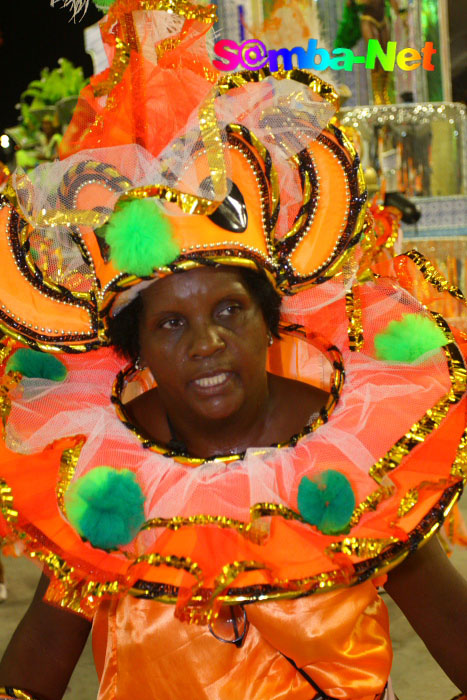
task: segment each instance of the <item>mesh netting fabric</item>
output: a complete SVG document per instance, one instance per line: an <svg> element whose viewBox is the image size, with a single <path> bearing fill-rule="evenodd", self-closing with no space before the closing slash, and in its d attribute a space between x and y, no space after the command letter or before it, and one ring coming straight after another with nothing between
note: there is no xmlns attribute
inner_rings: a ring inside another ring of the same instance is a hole
<svg viewBox="0 0 467 700"><path fill-rule="evenodd" d="M156 159L145 147L133 143L80 151L61 161L44 164L27 174L20 169L13 175L13 185L17 192L20 212L33 229L29 242L33 259L44 277L74 292L90 292L95 280L92 259L82 241L82 227L76 223L76 216L83 214L77 203L80 192L91 183L100 184L99 197L93 196L94 204L88 212L92 229L97 229L108 221L120 196L130 189L158 184L212 200L225 197L225 189L215 184L224 178L227 185L229 170L229 156L227 126L240 122L267 149L278 178L281 203L275 234L279 240L291 227L301 204L302 195L297 168L291 160L317 137L333 113L333 107L299 82L269 78L259 83L248 83L215 98L212 113L215 117L215 130L219 137L217 144L221 150L221 159L213 166L205 145L212 137L200 132L200 108L192 113L181 134L167 145ZM170 216L186 216L179 207L158 202ZM214 166L223 173L214 173Z"/></svg>
<svg viewBox="0 0 467 700"><path fill-rule="evenodd" d="M343 350L346 379L340 401L327 423L300 441L297 447L249 449L242 461L229 464L208 462L202 467L194 468L141 448L140 440L120 421L110 400L113 381L122 364L109 348L93 353L93 360L84 366L79 357L67 356L68 377L60 386L45 380L23 380L24 392L14 404L7 427L7 443L9 448L21 453L39 452L53 439L80 434L87 436L74 478L100 465L124 467L134 471L146 495L146 516L169 518L176 516L213 515L249 521L251 505L266 502L295 507L298 485L304 475L336 467L350 479L358 502L362 502L375 488L375 482L368 474L370 469L417 420L449 391L450 381L443 352L439 351L426 355L415 365L385 364L373 357L373 335L386 326L388 320L400 317L406 312L421 313L421 307L409 294L382 282L369 292L365 312L365 351L358 353ZM314 291L307 291L290 300L297 311L288 306L283 321L304 323L311 335L316 334L345 349L347 343L347 326L343 319L343 300L334 301L324 312L315 308L313 313L300 311L300 297L311 296ZM316 367L316 348L302 340L302 365L306 374L307 358ZM367 536L378 536L378 528L387 529L384 519L366 525ZM157 531L139 536L137 547L147 546L162 533ZM385 485L393 489L401 480L402 467L396 471L396 481L386 476ZM426 463L426 472L436 472L436 465ZM400 502L396 487L394 502Z"/></svg>

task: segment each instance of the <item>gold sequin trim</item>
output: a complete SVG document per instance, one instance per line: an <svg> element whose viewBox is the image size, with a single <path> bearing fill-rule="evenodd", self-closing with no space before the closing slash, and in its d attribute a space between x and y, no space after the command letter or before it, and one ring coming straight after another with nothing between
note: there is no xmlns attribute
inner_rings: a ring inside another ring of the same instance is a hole
<svg viewBox="0 0 467 700"><path fill-rule="evenodd" d="M169 202L176 203L182 210L185 214L208 214L213 212L217 208L219 203L209 199L182 192L171 187L163 185L148 185L129 190L119 198L118 202L136 199L142 199L150 197L157 198Z"/></svg>
<svg viewBox="0 0 467 700"><path fill-rule="evenodd" d="M401 500L398 510L397 515L398 518L402 518L414 508L418 502L419 498L419 490L415 488L409 490L406 494Z"/></svg>
<svg viewBox="0 0 467 700"><path fill-rule="evenodd" d="M138 556L131 564L129 569L143 563L153 567L165 566L179 570L182 570L191 575L196 579L196 582L193 589L193 593L201 587L204 579L202 570L198 563L193 561L188 557L180 557L172 555L166 556L161 555L158 553L152 553Z"/></svg>
<svg viewBox="0 0 467 700"><path fill-rule="evenodd" d="M347 537L341 541L332 544L324 551L330 556L336 553L342 553L351 556L356 556L360 558L368 558L378 556L389 546L397 542L398 538L392 537L379 539L369 538L361 538Z"/></svg>
<svg viewBox="0 0 467 700"><path fill-rule="evenodd" d="M21 381L22 377L21 373L14 371L10 371L3 376L0 385L0 415L3 430L5 429L7 422L9 416L12 408L10 392L16 388Z"/></svg>
<svg viewBox="0 0 467 700"><path fill-rule="evenodd" d="M191 3L187 0L140 0L140 10L153 10L164 11L170 13L179 15L191 20L198 20L210 24L217 21L216 5L212 4L204 6Z"/></svg>
<svg viewBox="0 0 467 700"><path fill-rule="evenodd" d="M0 508L4 516L8 523L12 524L17 522L18 516L18 511L14 507L14 501L11 488L5 481L0 479Z"/></svg>
<svg viewBox="0 0 467 700"><path fill-rule="evenodd" d="M412 250L404 254L407 257L412 260L422 273L425 279L440 292L446 292L460 301L467 303L464 295L460 289L449 283L443 275L436 269L432 263L419 252L415 250Z"/></svg>
<svg viewBox="0 0 467 700"><path fill-rule="evenodd" d="M199 125L202 138L206 151L206 155L210 172L210 176L216 200L221 201L228 195L227 188L226 166L224 154L223 142L214 106L214 98L211 94L200 107L198 115Z"/></svg>
<svg viewBox="0 0 467 700"><path fill-rule="evenodd" d="M159 61L165 54L174 49L180 44L185 33L181 32L180 36L174 37L169 37L159 42L156 48L156 56Z"/></svg>
<svg viewBox="0 0 467 700"><path fill-rule="evenodd" d="M75 472L82 449L86 441L85 436L78 436L74 439L77 441L75 446L68 448L62 452L56 490L58 506L66 518L67 516L64 500L65 494L71 482Z"/></svg>
<svg viewBox="0 0 467 700"><path fill-rule="evenodd" d="M14 349L15 344L13 340L7 337L6 341L2 341L0 344L0 364L4 364Z"/></svg>
<svg viewBox="0 0 467 700"><path fill-rule="evenodd" d="M297 520L302 522L306 522L303 517L292 509L282 504L272 503L268 503L258 503L251 507L250 511L252 520L255 520L259 518L270 516L279 516L287 520Z"/></svg>
<svg viewBox="0 0 467 700"><path fill-rule="evenodd" d="M125 591L135 596L158 600L176 604L178 591L175 587L156 584L157 593L153 595L150 590L143 588L153 585L143 581L129 590L116 580L104 583L92 581L82 583L75 569L58 556L48 551L33 549L39 544L26 533L15 531L13 523L15 518L4 510L5 515L15 534L27 540L29 557L43 563L55 578L48 589L46 599L90 618L102 596L118 595ZM255 586L229 593L221 593L242 572L268 568L259 562L234 562L223 569L217 581L220 592L216 602L237 603L279 599L288 599L350 585L359 581L359 575L368 576L363 569L360 573L339 569L296 580L276 579L272 584ZM133 564L146 563L153 566L165 565L184 570L193 575L196 580L188 605L184 606L182 613L192 617L194 622L206 622L206 615L215 614L215 602L212 590L201 589L203 578L200 566L187 558L154 554L140 556ZM461 485L457 484L442 496L440 505L433 509L413 533L417 545L428 540L438 528L444 517L448 515L461 493ZM410 548L410 535L408 545L401 550L397 539L393 542L395 549L388 543L382 546L380 555L375 554L370 561L372 576L392 568L406 557ZM367 551L373 553L378 545L368 539L346 538L343 546L337 541L329 551L331 555L340 550L355 553ZM11 497L11 491L7 488L8 496ZM196 604L201 612L196 613Z"/></svg>
<svg viewBox="0 0 467 700"><path fill-rule="evenodd" d="M458 403L465 393L467 386L467 373L462 355L454 340L448 324L439 314L432 312L434 319L450 341L442 348L446 356L451 386L449 392L443 397L430 409L424 415L420 420L413 424L409 431L382 457L370 468L370 476L380 483L386 474L399 466L403 459L418 445L424 442L431 433L438 428L448 413L451 406Z"/></svg>
<svg viewBox="0 0 467 700"><path fill-rule="evenodd" d="M68 566L65 560L50 552L38 551L31 551L29 555L31 559L35 559L43 564L54 578L51 582L45 595L46 601L63 608L91 618L102 597L117 595L123 590L118 581L105 582L89 581L80 581L77 577L77 573L73 566Z"/></svg>
<svg viewBox="0 0 467 700"><path fill-rule="evenodd" d="M224 516L202 515L203 514L185 517L181 516L176 516L172 518L153 518L145 522L141 529L142 531L157 528L164 528L175 531L183 527L192 526L198 526L215 525L220 528L234 529L243 535L248 536L253 523L248 523Z"/></svg>
<svg viewBox="0 0 467 700"><path fill-rule="evenodd" d="M129 64L130 58L130 47L117 36L115 39L115 54L111 65L109 69L109 74L105 81L104 81L93 87L94 96L97 97L108 95L113 89L122 79L125 72Z"/></svg>
<svg viewBox="0 0 467 700"><path fill-rule="evenodd" d="M237 579L240 574L245 572L252 571L263 570L267 568L264 563L250 560L248 561L236 561L223 567L221 573L215 580L214 585L214 589L212 595L212 599L216 598Z"/></svg>
<svg viewBox="0 0 467 700"><path fill-rule="evenodd" d="M348 329L349 349L353 352L358 352L362 350L364 339L362 317L361 299L356 286L353 286L351 290L346 293L345 301L345 305L348 322Z"/></svg>
<svg viewBox="0 0 467 700"><path fill-rule="evenodd" d="M103 225L109 218L109 214L93 210L58 210L50 209L38 214L36 220L36 227L49 226L66 226L77 225L90 227L94 229Z"/></svg>
<svg viewBox="0 0 467 700"><path fill-rule="evenodd" d="M358 524L361 518L365 513L376 510L379 504L393 495L394 491L394 487L382 487L372 493L354 509L349 525L352 528Z"/></svg>
<svg viewBox="0 0 467 700"><path fill-rule="evenodd" d="M4 187L1 193L8 201L9 203L14 209L19 210L19 205L18 196L16 191L13 187L10 180L9 180Z"/></svg>
<svg viewBox="0 0 467 700"><path fill-rule="evenodd" d="M463 434L461 438L451 470L451 476L465 480L467 479L467 428Z"/></svg>

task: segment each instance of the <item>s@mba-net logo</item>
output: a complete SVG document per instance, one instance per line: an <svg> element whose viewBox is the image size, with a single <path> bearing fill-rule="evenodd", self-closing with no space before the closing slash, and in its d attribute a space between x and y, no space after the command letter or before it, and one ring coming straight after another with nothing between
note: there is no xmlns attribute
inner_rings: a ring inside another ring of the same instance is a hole
<svg viewBox="0 0 467 700"><path fill-rule="evenodd" d="M426 42L420 51L410 47L398 49L396 41L388 41L385 51L377 39L369 39L365 55L357 55L349 48L335 48L331 53L325 49L317 47L317 39L309 39L307 49L298 46L292 49L285 48L268 50L264 43L255 39L250 39L239 44L233 40L223 39L215 43L214 50L219 59L213 61L214 66L221 71L234 71L238 69L256 70L267 66L273 72L278 70L280 60L285 70L292 70L295 57L299 68L320 71L328 69L352 71L354 64L364 64L365 68L373 70L378 60L384 71L393 71L396 64L402 71L411 71L421 67L428 71L433 71L435 67L432 62L432 57L437 51L431 42Z"/></svg>

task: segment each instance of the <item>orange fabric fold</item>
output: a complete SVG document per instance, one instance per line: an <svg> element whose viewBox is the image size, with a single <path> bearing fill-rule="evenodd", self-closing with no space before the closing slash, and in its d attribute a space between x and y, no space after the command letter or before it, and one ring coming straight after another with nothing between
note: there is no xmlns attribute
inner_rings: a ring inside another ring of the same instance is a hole
<svg viewBox="0 0 467 700"><path fill-rule="evenodd" d="M242 648L216 640L207 627L184 624L174 617L173 606L126 596L119 601L105 601L98 610L93 627L93 641L96 664L101 684L98 700L127 700L130 696L143 700L229 700L311 700L317 693L285 657L292 658L328 696L350 700L372 700L386 685L392 659L387 610L371 581L355 587L300 600L251 604L245 607L250 625Z"/></svg>

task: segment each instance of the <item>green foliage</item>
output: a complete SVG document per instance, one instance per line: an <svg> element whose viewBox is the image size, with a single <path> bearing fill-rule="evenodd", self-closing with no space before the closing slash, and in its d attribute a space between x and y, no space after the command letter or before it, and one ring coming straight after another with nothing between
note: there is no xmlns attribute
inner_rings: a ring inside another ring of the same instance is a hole
<svg viewBox="0 0 467 700"><path fill-rule="evenodd" d="M342 18L339 26L334 44L334 48L346 48L351 49L357 44L361 37L360 19L357 5L353 2L348 6L346 1L343 10Z"/></svg>
<svg viewBox="0 0 467 700"><path fill-rule="evenodd" d="M347 532L350 521L355 505L355 496L350 483L346 476L338 471L330 469L323 472L316 477L309 478L305 476L300 483L298 491L298 509L305 521L315 526L322 532L329 535Z"/></svg>
<svg viewBox="0 0 467 700"><path fill-rule="evenodd" d="M391 321L385 330L375 336L375 353L377 358L388 362L413 363L427 352L438 349L447 343L447 339L443 332L433 320L421 314L406 314L401 321Z"/></svg>
<svg viewBox="0 0 467 700"><path fill-rule="evenodd" d="M99 235L104 235L106 242L110 245L111 257L118 270L142 277L151 275L154 269L171 263L179 256L180 249L173 237L170 222L156 202L151 199L141 199L122 203L116 210L106 226L99 230Z"/></svg>
<svg viewBox="0 0 467 700"><path fill-rule="evenodd" d="M107 466L102 466L93 469L70 485L65 495L65 504L67 516L70 522L83 538L89 541L94 547L107 550L115 549L132 541L144 522L144 495L133 473L128 469L117 470Z"/></svg>
<svg viewBox="0 0 467 700"><path fill-rule="evenodd" d="M49 379L58 382L64 381L67 375L67 369L63 363L56 357L52 355L27 348L23 348L16 351L9 359L6 366L6 371L16 371L21 373L24 377Z"/></svg>
<svg viewBox="0 0 467 700"><path fill-rule="evenodd" d="M42 70L40 79L31 81L26 89L21 96L21 104L29 102L30 109L38 109L50 106L54 106L60 100L67 97L78 95L81 89L86 85L87 81L84 77L82 67L75 68L72 62L64 58L58 60L59 67L51 71L47 67Z"/></svg>

